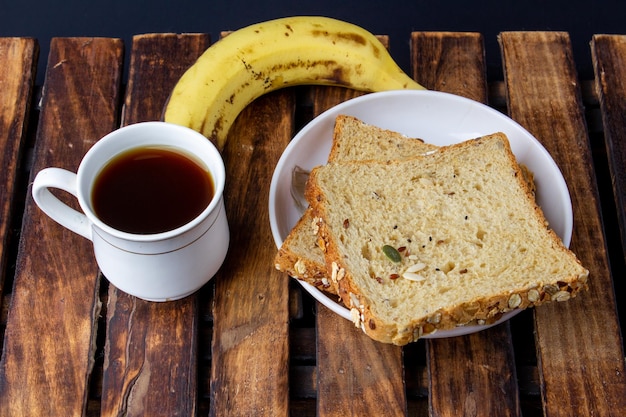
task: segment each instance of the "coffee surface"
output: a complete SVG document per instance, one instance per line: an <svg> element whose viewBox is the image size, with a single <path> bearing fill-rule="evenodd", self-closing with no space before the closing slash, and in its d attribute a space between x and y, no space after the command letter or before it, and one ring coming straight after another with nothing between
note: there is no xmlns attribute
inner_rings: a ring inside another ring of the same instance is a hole
<svg viewBox="0 0 626 417"><path fill-rule="evenodd" d="M132 149L118 155L109 162L98 175L95 181L91 196L93 209L98 218L108 225L118 230L136 234L155 234L175 229L194 219L208 206L214 194L214 184L210 172L198 162L184 154L167 148L145 147Z"/></svg>

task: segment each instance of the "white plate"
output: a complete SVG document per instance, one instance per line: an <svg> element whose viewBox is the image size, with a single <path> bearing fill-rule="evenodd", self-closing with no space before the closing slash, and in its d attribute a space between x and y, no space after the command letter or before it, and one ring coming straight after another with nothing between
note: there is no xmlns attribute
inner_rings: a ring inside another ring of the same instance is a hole
<svg viewBox="0 0 626 417"><path fill-rule="evenodd" d="M500 131L507 135L513 151L519 162L524 164L534 173L537 190L536 198L552 228L568 247L571 239L573 218L570 196L564 179L557 165L542 145L527 131L513 120L486 105L459 96L433 91L402 90L368 94L342 103L326 111L303 128L287 146L276 167L272 178L269 200L270 223L275 243L279 248L301 215L290 193L292 170L297 166L307 170L326 163L331 146L333 129L336 116L342 114L354 116L372 125L402 133L410 137L418 137L436 145L446 145ZM321 303L346 319L350 319L349 310L313 286L298 280L305 290ZM441 338L473 333L489 327L476 325L436 332L424 338ZM507 313L494 325L513 317L520 310L514 310Z"/></svg>

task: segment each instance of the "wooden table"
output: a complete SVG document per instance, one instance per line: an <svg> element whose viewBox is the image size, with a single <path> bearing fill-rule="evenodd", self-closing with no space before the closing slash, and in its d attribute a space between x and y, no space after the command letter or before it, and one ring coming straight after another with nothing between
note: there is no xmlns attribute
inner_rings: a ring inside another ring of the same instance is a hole
<svg viewBox="0 0 626 417"><path fill-rule="evenodd" d="M270 177L284 147L303 124L328 107L360 94L346 89L325 87L295 87L266 95L249 106L239 118L223 151L228 178L225 196L232 234L232 248L221 272L197 294L173 303L150 303L135 299L114 288L99 274L89 242L54 223L35 206L28 187L35 173L49 165L75 170L84 153L99 138L121 125L159 118L166 98L180 75L211 42L205 34L149 34L134 37L126 63L123 43L117 38L56 38L51 41L44 86L36 86L34 68L39 57L36 39L0 38L0 142L2 162L0 201L0 278L1 311L0 416L235 416L428 416L585 416L626 416L626 371L620 314L624 323L626 217L626 36L598 35L589 40L597 79L579 80L567 32L509 32L500 34L503 80L486 80L483 38L478 33L417 32L410 35L413 76L427 88L451 92L491 104L521 123L543 143L560 167L569 186L574 210L574 232L571 246L591 272L590 290L574 300L526 311L503 325L470 336L413 343L403 348L372 342L349 323L314 302L293 280L273 269L274 244L270 232L267 204Z"/></svg>

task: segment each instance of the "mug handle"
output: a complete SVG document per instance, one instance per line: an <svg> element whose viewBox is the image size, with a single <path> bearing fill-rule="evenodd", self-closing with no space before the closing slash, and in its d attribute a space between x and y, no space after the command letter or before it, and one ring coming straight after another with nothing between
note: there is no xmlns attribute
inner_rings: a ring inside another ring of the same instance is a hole
<svg viewBox="0 0 626 417"><path fill-rule="evenodd" d="M76 233L92 241L92 233L91 224L87 217L82 213L75 210L62 202L50 192L49 188L56 188L68 192L77 198L77 174L60 168L45 168L37 174L33 183L32 194L35 201L42 211L59 224Z"/></svg>

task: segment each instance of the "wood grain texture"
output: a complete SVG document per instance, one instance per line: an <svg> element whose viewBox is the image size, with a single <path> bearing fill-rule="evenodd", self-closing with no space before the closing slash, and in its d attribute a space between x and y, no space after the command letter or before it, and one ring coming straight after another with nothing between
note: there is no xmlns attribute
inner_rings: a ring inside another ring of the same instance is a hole
<svg viewBox="0 0 626 417"><path fill-rule="evenodd" d="M624 259L626 259L626 35L596 35L592 38L591 47L595 76L596 88L602 113L606 148L617 211L619 225L624 253Z"/></svg>
<svg viewBox="0 0 626 417"><path fill-rule="evenodd" d="M317 368L317 407L319 417L355 415L402 416L407 414L406 396L403 380L403 363L402 348L396 346L381 344L370 339L350 322L332 312L318 303L316 316ZM354 90L338 87L309 87L307 97L312 106L313 118L333 106L363 94ZM386 36L378 36L379 40L387 47L390 39Z"/></svg>
<svg viewBox="0 0 626 417"><path fill-rule="evenodd" d="M322 305L318 303L316 317L317 339L317 393L318 417L375 415L380 416L407 416L406 394L403 379L403 359L401 347L376 342L367 336L351 322L339 316ZM354 90L338 87L310 87L308 95L315 116L335 105L363 94ZM383 44L389 39L383 38Z"/></svg>
<svg viewBox="0 0 626 417"><path fill-rule="evenodd" d="M7 249L9 244L10 227L13 216L14 201L18 174L19 163L26 140L25 136L34 85L39 48L37 40L29 38L0 38L0 65L3 69L0 73L0 135L0 164L3 168L3 173L0 177L0 229L0 298L3 294L6 270Z"/></svg>
<svg viewBox="0 0 626 417"><path fill-rule="evenodd" d="M207 48L210 44L210 37L206 34L145 34L134 36L130 58L129 76L125 100L123 124L127 124L161 119L163 110L171 92L178 80L183 74Z"/></svg>
<svg viewBox="0 0 626 417"><path fill-rule="evenodd" d="M196 412L197 387L198 299L196 294L174 302L158 303L144 301L118 290L110 284L107 308L107 323L102 392L101 416L127 415L132 416L193 416ZM160 119L163 107L173 87L182 74L209 45L209 37L205 35L186 35L165 34L161 35L139 35L134 37L130 57L129 79L125 100L124 125L145 121Z"/></svg>
<svg viewBox="0 0 626 417"><path fill-rule="evenodd" d="M485 103L487 102L487 90L485 57L483 36L479 33L463 32L412 32L411 37L411 61L413 73L413 78L428 89L455 94Z"/></svg>
<svg viewBox="0 0 626 417"><path fill-rule="evenodd" d="M272 237L268 217L268 201L270 181L274 168L293 133L293 114L295 103L293 91L283 90L263 96L247 107L240 115L231 129L223 153L226 169L226 186L224 196L231 234L231 242L227 259L215 279L214 310L214 331L212 343L212 364L210 382L211 416L289 416L289 410L289 325L289 278L275 270L273 260L276 250Z"/></svg>
<svg viewBox="0 0 626 417"><path fill-rule="evenodd" d="M613 292L602 228L617 228L614 218L601 218L587 134L569 40L565 33L502 33L506 81L493 83L498 89L498 108L504 108L505 83L511 114L540 139L556 159L570 186L576 219L572 247L591 270L591 290L570 302L541 307L527 314L534 316L539 364L524 363L526 344L517 332L512 346L508 324L475 335L442 341L422 341L402 348L374 343L345 320L318 305L316 329L312 328L311 299L305 299L304 319L296 317L297 303L289 304L288 277L273 271L274 247L267 221L267 198L270 174L296 127L328 107L362 93L340 88L299 87L267 95L251 105L236 123L224 153L228 171L226 199L233 240L225 268L200 294L165 305L141 302L111 287L104 293L90 243L49 220L28 197L24 213L12 213L7 198L21 197L25 191L21 180L17 192L4 188L29 153L20 156L36 61L36 40L0 40L0 141L5 169L0 176L0 237L5 239L8 216L23 216L13 292L5 287L4 310L0 312L0 331L6 329L0 368L0 416L227 415L479 415L486 409L494 415L512 415L517 408L510 356L515 348L522 405L531 398L532 408L527 415L626 415L624 352L614 309L621 304ZM135 37L130 55L127 95L121 96L123 45L118 39L58 38L52 40L31 176L47 165L75 170L88 147L121 124L157 119L176 78L209 41L205 35L150 34ZM415 78L427 87L485 101L484 74L479 72L478 34L419 32L411 38L421 46L412 49ZM595 35L591 44L597 85L618 205L623 210L623 158L625 75L623 36ZM108 296L105 333L94 329L102 320L99 299ZM96 334L106 337L104 369L99 369L101 351L96 349ZM11 268L4 264L5 240L0 245L0 274ZM199 316L205 320L204 340L197 342ZM199 409L196 394L210 385ZM544 410L534 408L541 393ZM492 398L513 402L493 406Z"/></svg>
<svg viewBox="0 0 626 417"><path fill-rule="evenodd" d="M615 308L615 298L609 267L599 208L598 195L581 100L581 95L573 60L569 35L559 32L504 32L499 37L502 52L510 115L541 141L561 168L571 194L574 214L574 230L571 247L590 271L590 290L565 303L551 303L536 309L536 341L544 409L546 416L593 415L626 415L626 373L624 367L624 355Z"/></svg>
<svg viewBox="0 0 626 417"><path fill-rule="evenodd" d="M403 380L403 359L401 347L376 342L366 335L351 322L339 316L320 304L317 309L317 381L318 417L338 416L407 416L406 395Z"/></svg>
<svg viewBox="0 0 626 417"><path fill-rule="evenodd" d="M6 332L2 366L0 370L0 416L80 416L84 413L88 392L88 382L93 365L97 319L100 309L98 271L90 242L58 225L44 215L29 197L26 206L17 262L14 289ZM75 171L85 152L99 139L118 125L123 47L120 40L101 38L54 38L51 44L34 156L33 176L43 167L56 166Z"/></svg>
<svg viewBox="0 0 626 417"><path fill-rule="evenodd" d="M505 323L496 327L471 335L445 339L427 340L430 412L434 416L517 416L521 415L514 357L509 323ZM427 88L460 95L481 102L487 102L487 84L485 70L483 36L477 33L413 32L412 37L412 61L415 79Z"/></svg>

